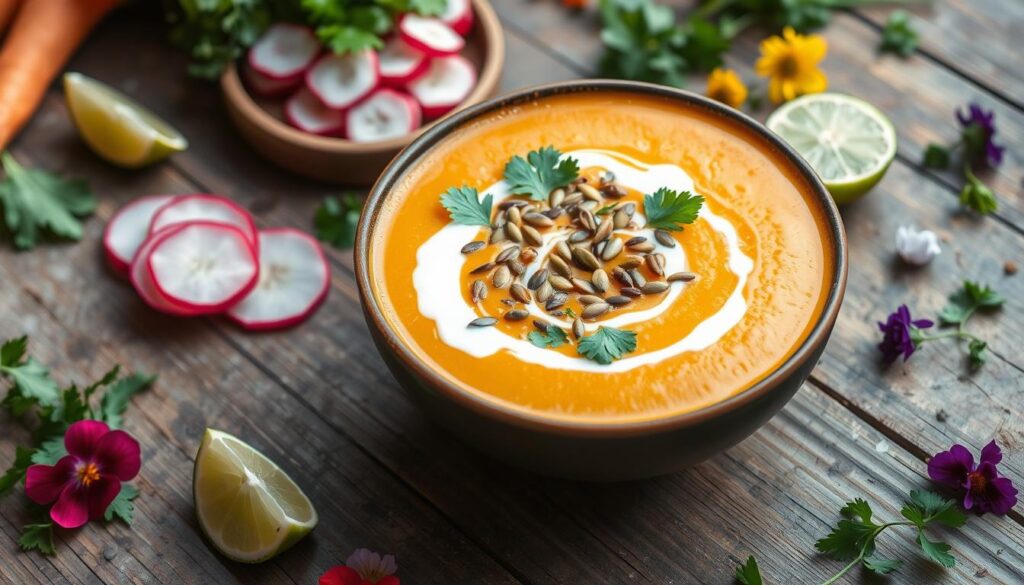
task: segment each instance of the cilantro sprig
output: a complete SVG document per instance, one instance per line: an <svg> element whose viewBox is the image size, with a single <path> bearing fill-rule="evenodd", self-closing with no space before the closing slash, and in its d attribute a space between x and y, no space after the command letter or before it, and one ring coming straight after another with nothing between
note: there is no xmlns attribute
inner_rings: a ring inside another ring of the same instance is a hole
<svg viewBox="0 0 1024 585"><path fill-rule="evenodd" d="M594 334L581 338L578 343L578 350L579 354L602 365L609 365L615 360L619 359L625 354L635 351L637 346L637 336L635 332L608 327L601 327Z"/></svg>
<svg viewBox="0 0 1024 585"><path fill-rule="evenodd" d="M546 331L532 331L527 335L527 339L534 345L540 348L556 348L568 343L568 337L564 330L558 327L549 326Z"/></svg>
<svg viewBox="0 0 1024 585"><path fill-rule="evenodd" d="M512 157L507 164L504 171L504 178L513 194L526 195L535 200L546 200L551 192L557 188L567 186L578 177L579 168L577 160L570 157L560 160L561 152L550 145L527 154L526 158L517 155Z"/></svg>
<svg viewBox="0 0 1024 585"><path fill-rule="evenodd" d="M314 228L317 239L342 249L351 248L354 244L356 230L362 207L362 200L355 194L348 193L338 197L327 197L317 209L314 218Z"/></svg>
<svg viewBox="0 0 1024 585"><path fill-rule="evenodd" d="M43 231L64 239L79 240L84 232L80 219L93 213L97 205L95 199L85 183L77 180L66 180L47 172L23 167L8 153L2 153L0 160L6 177L0 184L0 206L7 230L12 234L15 247L21 250L31 249L37 244Z"/></svg>
<svg viewBox="0 0 1024 585"><path fill-rule="evenodd" d="M695 221L704 202L704 198L698 195L694 195L687 191L677 192L663 186L653 194L645 194L644 199L644 210L647 220L647 226L672 231L680 231L684 229L684 224L689 224Z"/></svg>
<svg viewBox="0 0 1024 585"><path fill-rule="evenodd" d="M962 287L949 297L949 302L942 310L939 315L940 322L944 325L958 327L954 332L941 333L933 336L922 336L918 343L946 337L955 337L968 341L968 362L971 369L977 369L987 361L987 342L965 330L967 321L978 311L993 311L998 309L1005 303L1005 299L997 292L988 286L965 280Z"/></svg>
<svg viewBox="0 0 1024 585"><path fill-rule="evenodd" d="M890 52L905 57L912 55L918 44L918 34L911 26L909 14L903 10L894 10L889 16L883 29L881 41L879 48L880 52Z"/></svg>
<svg viewBox="0 0 1024 585"><path fill-rule="evenodd" d="M493 195L487 194L481 201L478 191L471 187L463 186L458 188L449 188L441 197L442 206L449 212L452 221L465 225L477 225L487 227L491 225L491 215L493 200Z"/></svg>

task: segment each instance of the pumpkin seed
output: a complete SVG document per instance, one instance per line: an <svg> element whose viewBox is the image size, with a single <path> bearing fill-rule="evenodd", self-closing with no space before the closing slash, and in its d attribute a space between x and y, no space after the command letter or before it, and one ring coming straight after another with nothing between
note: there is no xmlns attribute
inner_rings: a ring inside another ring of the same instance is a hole
<svg viewBox="0 0 1024 585"><path fill-rule="evenodd" d="M650 281L640 288L644 294L658 294L666 291L669 287L668 283L661 281Z"/></svg>
<svg viewBox="0 0 1024 585"><path fill-rule="evenodd" d="M568 295L564 292L554 292L551 296L545 303L545 310L551 311L565 304L568 299Z"/></svg>
<svg viewBox="0 0 1024 585"><path fill-rule="evenodd" d="M552 287L558 290L563 291L568 291L574 289L572 282L567 278L556 275L551 275L548 280Z"/></svg>
<svg viewBox="0 0 1024 585"><path fill-rule="evenodd" d="M470 274L478 274L487 272L494 268L495 264L492 262L488 262L481 265L471 270Z"/></svg>
<svg viewBox="0 0 1024 585"><path fill-rule="evenodd" d="M574 247L572 250L572 256L577 265L584 269L591 271L599 269L602 266L593 253L582 247Z"/></svg>
<svg viewBox="0 0 1024 585"><path fill-rule="evenodd" d="M621 267L616 266L612 270L612 275L621 283L626 286L633 286L633 282L626 270Z"/></svg>
<svg viewBox="0 0 1024 585"><path fill-rule="evenodd" d="M605 302L615 307L622 306L629 304L632 300L628 297L623 295L617 295L606 298Z"/></svg>
<svg viewBox="0 0 1024 585"><path fill-rule="evenodd" d="M567 262L571 261L571 251L565 240L557 242L554 248L555 254L562 259Z"/></svg>
<svg viewBox="0 0 1024 585"><path fill-rule="evenodd" d="M594 234L594 241L598 242L602 242L606 240L611 236L613 229L613 221L610 217L606 217L600 224Z"/></svg>
<svg viewBox="0 0 1024 585"><path fill-rule="evenodd" d="M579 243L589 239L590 235L589 231L583 230L579 230L574 232L569 236L568 241L571 243Z"/></svg>
<svg viewBox="0 0 1024 585"><path fill-rule="evenodd" d="M513 283L510 288L510 295L516 300L523 303L528 303L532 302L532 298L528 289L520 283Z"/></svg>
<svg viewBox="0 0 1024 585"><path fill-rule="evenodd" d="M579 302L584 305L588 305L605 301L601 297L593 295L581 295L578 299Z"/></svg>
<svg viewBox="0 0 1024 585"><path fill-rule="evenodd" d="M571 281L575 289L582 293L587 294L594 294L596 291L592 284L588 281L578 278L572 278Z"/></svg>
<svg viewBox="0 0 1024 585"><path fill-rule="evenodd" d="M503 228L497 228L492 231L491 235L488 240L490 244L496 244L505 241L506 237Z"/></svg>
<svg viewBox="0 0 1024 585"><path fill-rule="evenodd" d="M644 261L643 257L634 255L627 255L624 261L618 265L627 270L640 266Z"/></svg>
<svg viewBox="0 0 1024 585"><path fill-rule="evenodd" d="M487 297L487 285L481 280L474 280L470 289L473 303L478 303Z"/></svg>
<svg viewBox="0 0 1024 585"><path fill-rule="evenodd" d="M592 201L599 202L603 200L602 194L594 187L586 183L581 183L576 186L583 195L583 197Z"/></svg>
<svg viewBox="0 0 1024 585"><path fill-rule="evenodd" d="M613 215L613 224L615 229L622 229L626 227L630 220L630 216L620 209L616 211Z"/></svg>
<svg viewBox="0 0 1024 585"><path fill-rule="evenodd" d="M622 252L623 248L622 240L617 238L613 238L608 240L600 255L603 260L608 261L612 260Z"/></svg>
<svg viewBox="0 0 1024 585"><path fill-rule="evenodd" d="M571 267L561 258L558 256L550 256L550 263L554 271L563 277L570 278L573 276Z"/></svg>
<svg viewBox="0 0 1024 585"><path fill-rule="evenodd" d="M512 278L511 272L508 266L503 264L504 265L499 266L492 276L492 285L497 288L503 288L511 282Z"/></svg>
<svg viewBox="0 0 1024 585"><path fill-rule="evenodd" d="M654 233L656 239L660 244L669 248L673 248L676 247L676 243L675 239L668 231L661 229L657 229Z"/></svg>
<svg viewBox="0 0 1024 585"><path fill-rule="evenodd" d="M611 309L611 305L604 302L596 303L586 306L582 311L580 316L584 319L594 319L606 313Z"/></svg>
<svg viewBox="0 0 1024 585"><path fill-rule="evenodd" d="M523 216L522 219L528 224L535 227L550 227L554 225L554 222L549 217L537 212L532 212Z"/></svg>
<svg viewBox="0 0 1024 585"><path fill-rule="evenodd" d="M525 267L522 263L517 260L511 260L506 264L513 275L517 277L521 275L525 272Z"/></svg>
<svg viewBox="0 0 1024 585"><path fill-rule="evenodd" d="M678 272L668 276L667 279L670 282L688 282L693 281L696 277L695 273L689 272Z"/></svg>
<svg viewBox="0 0 1024 585"><path fill-rule="evenodd" d="M467 326L470 327L487 327L492 326L496 324L498 320L496 318L487 316L489 317L479 317L471 321Z"/></svg>
<svg viewBox="0 0 1024 585"><path fill-rule="evenodd" d="M628 272L633 281L636 286L642 289L647 282L646 278L635 268L628 271Z"/></svg>
<svg viewBox="0 0 1024 585"><path fill-rule="evenodd" d="M527 243L534 246L543 246L544 242L543 237L535 228L525 224L521 229L522 235Z"/></svg>
<svg viewBox="0 0 1024 585"><path fill-rule="evenodd" d="M565 189L559 188L552 191L549 195L549 206L552 208L557 208L564 200L566 196Z"/></svg>
<svg viewBox="0 0 1024 585"><path fill-rule="evenodd" d="M635 298L642 296L643 292L639 288L631 287L624 287L619 290L624 296Z"/></svg>
<svg viewBox="0 0 1024 585"><path fill-rule="evenodd" d="M522 221L521 214L518 206L509 208L506 212L506 219L508 223L513 224L520 225Z"/></svg>
<svg viewBox="0 0 1024 585"><path fill-rule="evenodd" d="M521 243L523 240L522 234L520 228L515 223L509 222L505 224L504 229L506 237L510 240L519 243Z"/></svg>
<svg viewBox="0 0 1024 585"><path fill-rule="evenodd" d="M466 254L470 254L479 250L486 246L486 243L482 241L473 241L468 243L461 248L461 253Z"/></svg>
<svg viewBox="0 0 1024 585"><path fill-rule="evenodd" d="M610 280L607 272L602 269L597 269L592 275L591 281L593 288L599 292L606 292L611 286Z"/></svg>
<svg viewBox="0 0 1024 585"><path fill-rule="evenodd" d="M521 321L529 317L530 313L528 311L520 309L514 309L504 314L504 319L508 321Z"/></svg>
<svg viewBox="0 0 1024 585"><path fill-rule="evenodd" d="M646 264L651 271L660 276L664 276L665 270L665 257L661 254L650 254L645 257Z"/></svg>
<svg viewBox="0 0 1024 585"><path fill-rule="evenodd" d="M510 246L501 251L495 259L495 262L500 264L518 258L521 252L520 246Z"/></svg>
<svg viewBox="0 0 1024 585"><path fill-rule="evenodd" d="M541 285L547 281L550 272L546 269L540 269L533 274L528 280L527 287L531 290L537 290Z"/></svg>

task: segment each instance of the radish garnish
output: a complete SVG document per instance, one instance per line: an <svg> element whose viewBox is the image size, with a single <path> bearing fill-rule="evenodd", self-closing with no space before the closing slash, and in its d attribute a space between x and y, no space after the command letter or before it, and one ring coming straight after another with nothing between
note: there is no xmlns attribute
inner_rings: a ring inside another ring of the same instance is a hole
<svg viewBox="0 0 1024 585"><path fill-rule="evenodd" d="M428 118L441 116L459 105L469 94L476 83L476 72L472 63L463 57L459 55L433 59L427 73L409 85L409 90L422 106L423 115Z"/></svg>
<svg viewBox="0 0 1024 585"><path fill-rule="evenodd" d="M133 259L129 269L129 277L133 287L146 304L152 308L162 312L178 316L194 316L201 313L175 304L161 295L154 282L148 267L148 260L152 250L166 238L184 228L187 224L180 224L167 227L150 236L139 249Z"/></svg>
<svg viewBox="0 0 1024 585"><path fill-rule="evenodd" d="M302 84L302 78L280 80L267 77L246 64L242 68L242 75L249 89L255 94L264 97L275 97L284 95L289 93Z"/></svg>
<svg viewBox="0 0 1024 585"><path fill-rule="evenodd" d="M398 36L393 36L379 53L380 78L382 83L394 87L400 87L414 80L426 72L429 66L429 58L425 53L408 45Z"/></svg>
<svg viewBox="0 0 1024 585"><path fill-rule="evenodd" d="M449 26L452 30L464 37L471 30L474 23L474 15L471 0L447 0L445 11L439 17L440 20Z"/></svg>
<svg viewBox="0 0 1024 585"><path fill-rule="evenodd" d="M257 283L260 268L257 254L244 233L236 227L215 222L197 221L184 224L180 228L161 237L149 252L145 261L153 283L160 297L176 305L199 314L223 312L246 296Z"/></svg>
<svg viewBox="0 0 1024 585"><path fill-rule="evenodd" d="M389 89L379 89L368 98L347 112L345 125L348 139L358 142L374 142L403 136L419 127L421 122L421 109L417 101L407 94Z"/></svg>
<svg viewBox="0 0 1024 585"><path fill-rule="evenodd" d="M288 121L292 126L309 133L325 136L341 136L345 117L341 110L332 109L327 107L306 88L302 88L286 101L284 108L285 115Z"/></svg>
<svg viewBox="0 0 1024 585"><path fill-rule="evenodd" d="M366 50L361 52L343 55L327 55L315 63L307 72L305 82L310 91L328 108L344 109L353 105L376 88L379 82L378 55L372 50Z"/></svg>
<svg viewBox="0 0 1024 585"><path fill-rule="evenodd" d="M208 221L220 223L236 227L243 232L251 245L258 246L257 230L251 216L247 211L231 200L221 196L204 194L182 195L165 205L156 212L150 225L150 234L154 233L165 227L173 224L197 221Z"/></svg>
<svg viewBox="0 0 1024 585"><path fill-rule="evenodd" d="M121 208L108 223L104 231L103 242L106 257L111 267L119 274L127 276L129 271L132 259L147 237L152 218L156 211L175 197L170 195L154 195L135 199Z"/></svg>
<svg viewBox="0 0 1024 585"><path fill-rule="evenodd" d="M294 24L280 23L269 27L250 49L248 55L248 63L255 71L272 80L292 80L299 79L320 52L321 44L312 29Z"/></svg>
<svg viewBox="0 0 1024 585"><path fill-rule="evenodd" d="M298 323L310 316L327 295L329 284L329 267L320 245L316 240L301 231L288 228L260 230L260 277L257 286L240 302L228 311L228 316L246 329L261 330L287 327Z"/></svg>
<svg viewBox="0 0 1024 585"><path fill-rule="evenodd" d="M408 13L401 18L398 28L402 39L409 45L430 55L437 56L451 55L459 52L465 45L463 38L439 19Z"/></svg>

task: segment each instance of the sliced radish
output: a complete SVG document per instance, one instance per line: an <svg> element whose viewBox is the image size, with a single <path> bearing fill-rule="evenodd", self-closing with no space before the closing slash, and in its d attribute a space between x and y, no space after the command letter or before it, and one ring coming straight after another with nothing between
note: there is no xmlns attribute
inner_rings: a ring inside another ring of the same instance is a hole
<svg viewBox="0 0 1024 585"><path fill-rule="evenodd" d="M173 224L197 221L211 221L236 227L244 233L252 246L258 246L257 230L251 216L247 211L231 200L222 196L206 194L181 195L165 205L156 212L150 225L150 234L154 233L165 227Z"/></svg>
<svg viewBox="0 0 1024 585"><path fill-rule="evenodd" d="M118 273L124 276L128 276L132 259L147 237L151 220L157 210L172 200L175 196L167 195L153 195L138 198L123 206L108 223L104 231L103 242L106 257L111 267Z"/></svg>
<svg viewBox="0 0 1024 585"><path fill-rule="evenodd" d="M412 47L402 40L400 36L393 36L379 53L380 78L382 83L393 87L401 87L414 80L425 73L429 67L429 59L426 53Z"/></svg>
<svg viewBox="0 0 1024 585"><path fill-rule="evenodd" d="M476 84L476 70L472 63L463 57L457 55L433 59L427 73L409 85L409 90L421 105L424 117L431 118L441 116L456 107L465 100Z"/></svg>
<svg viewBox="0 0 1024 585"><path fill-rule="evenodd" d="M288 228L260 230L260 276L258 285L240 302L228 311L227 316L247 329L260 330L283 328L299 323L310 316L327 295L330 275L328 264L319 243L315 239L300 231Z"/></svg>
<svg viewBox="0 0 1024 585"><path fill-rule="evenodd" d="M284 108L285 116L291 125L305 132L325 136L341 136L343 131L345 116L342 111L326 107L323 103L306 88L302 88L286 101Z"/></svg>
<svg viewBox="0 0 1024 585"><path fill-rule="evenodd" d="M356 142L374 142L403 136L419 127L421 123L421 109L417 101L407 94L386 88L378 90L358 105L350 109L346 114L346 134L349 139Z"/></svg>
<svg viewBox="0 0 1024 585"><path fill-rule="evenodd" d="M450 27L455 32L463 36L467 35L472 28L474 21L474 15L471 0L447 0L445 11L438 18Z"/></svg>
<svg viewBox="0 0 1024 585"><path fill-rule="evenodd" d="M225 311L247 295L257 283L260 270L258 255L244 233L234 226L206 221L184 223L181 228L161 238L149 252L145 261L152 280L160 297L188 310L206 314Z"/></svg>
<svg viewBox="0 0 1024 585"><path fill-rule="evenodd" d="M461 51L465 44L464 39L440 19L420 16L412 13L408 13L401 18L398 28L401 38L411 46L433 56L453 55Z"/></svg>
<svg viewBox="0 0 1024 585"><path fill-rule="evenodd" d="M322 58L308 70L305 80L306 86L327 108L344 109L353 105L373 91L379 83L379 67L377 54L372 50L366 50L361 52L343 55L330 54Z"/></svg>
<svg viewBox="0 0 1024 585"><path fill-rule="evenodd" d="M150 236L141 246L134 257L130 266L129 278L135 290L147 305L156 310L176 316L194 316L201 313L179 306L162 296L156 286L148 269L148 259L153 249L165 239L184 228L187 224L180 224L167 227Z"/></svg>
<svg viewBox="0 0 1024 585"><path fill-rule="evenodd" d="M302 83L301 77L294 79L288 79L280 80L270 78L260 73L247 64L242 67L242 74L247 86L254 94L264 97L277 97L290 93Z"/></svg>
<svg viewBox="0 0 1024 585"><path fill-rule="evenodd" d="M308 68L319 53L322 45L312 29L299 25L284 23L279 23L269 27L263 35L253 44L248 53L248 63L256 71L268 78L275 80L298 80Z"/></svg>

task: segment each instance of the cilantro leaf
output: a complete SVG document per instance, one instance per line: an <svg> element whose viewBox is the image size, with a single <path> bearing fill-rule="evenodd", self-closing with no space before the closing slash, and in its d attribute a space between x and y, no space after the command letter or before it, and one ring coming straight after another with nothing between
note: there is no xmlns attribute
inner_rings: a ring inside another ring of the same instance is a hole
<svg viewBox="0 0 1024 585"><path fill-rule="evenodd" d="M38 449L31 455L31 462L34 464L51 465L55 465L60 459L68 454L65 445L64 440L62 436L56 436L41 443Z"/></svg>
<svg viewBox="0 0 1024 585"><path fill-rule="evenodd" d="M969 365L972 370L976 370L986 363L987 359L987 344L985 341L977 339L971 339L968 346L969 352L968 357Z"/></svg>
<svg viewBox="0 0 1024 585"><path fill-rule="evenodd" d="M902 561L895 559L886 559L874 556L866 556L863 560L864 567L878 574L887 574L892 572L901 566Z"/></svg>
<svg viewBox="0 0 1024 585"><path fill-rule="evenodd" d="M999 308L1005 303L1005 298L988 286L965 280L962 287L949 296L949 302L941 311L939 317L942 322L949 325L962 324L978 309L989 310Z"/></svg>
<svg viewBox="0 0 1024 585"><path fill-rule="evenodd" d="M530 332L527 336L528 340L534 345L541 348L547 348L545 347L556 348L568 342L568 338L564 330L558 327L549 326L546 332L536 331Z"/></svg>
<svg viewBox="0 0 1024 585"><path fill-rule="evenodd" d="M59 400L58 386L50 379L48 369L31 357L23 362L27 348L27 336L7 341L0 349L0 375L6 375L14 384L2 402L16 417L22 414L35 403L49 404Z"/></svg>
<svg viewBox="0 0 1024 585"><path fill-rule="evenodd" d="M685 60L688 70L708 72L723 64L723 56L729 49L731 45L730 37L720 26L701 18L694 17L688 20L683 30L686 36L686 41L680 49L679 54Z"/></svg>
<svg viewBox="0 0 1024 585"><path fill-rule="evenodd" d="M910 56L915 50L918 44L918 33L912 28L908 13L903 10L894 10L889 16L883 30L879 50L883 52L891 52L904 57Z"/></svg>
<svg viewBox="0 0 1024 585"><path fill-rule="evenodd" d="M871 524L873 512L868 502L860 498L857 498L852 501L846 503L844 507L839 511L841 515L848 518L859 518L861 522Z"/></svg>
<svg viewBox="0 0 1024 585"><path fill-rule="evenodd" d="M581 338L578 343L578 350L579 354L602 365L608 365L626 353L634 351L637 346L637 337L635 332L607 327L600 327L596 333Z"/></svg>
<svg viewBox="0 0 1024 585"><path fill-rule="evenodd" d="M127 524L132 524L135 509L133 501L139 496L140 492L138 488L131 484L123 483L119 492L115 498L108 507L104 514L104 520L108 522L112 521L115 517Z"/></svg>
<svg viewBox="0 0 1024 585"><path fill-rule="evenodd" d="M962 526L967 520L967 516L959 510L955 500L943 498L942 496L926 490L912 490L910 494L911 500L903 506L905 512L909 507L918 511L923 519L921 523L915 522L920 527L931 522L936 521L954 528ZM906 518L913 520L904 513Z"/></svg>
<svg viewBox="0 0 1024 585"><path fill-rule="evenodd" d="M745 564L738 565L735 572L735 579L744 585L763 585L763 581L756 560L751 554Z"/></svg>
<svg viewBox="0 0 1024 585"><path fill-rule="evenodd" d="M37 550L44 555L54 555L55 549L53 538L53 522L47 522L45 523L24 525L22 534L18 540L19 546L25 551Z"/></svg>
<svg viewBox="0 0 1024 585"><path fill-rule="evenodd" d="M105 373L103 377L82 390L83 401L88 404L90 399L99 388L108 386L118 378L120 371L120 365L115 365L112 369Z"/></svg>
<svg viewBox="0 0 1024 585"><path fill-rule="evenodd" d="M968 166L965 170L965 176L967 180L959 196L959 201L962 206L969 208L980 214L985 215L995 212L998 208L998 202L993 191L978 178Z"/></svg>
<svg viewBox="0 0 1024 585"><path fill-rule="evenodd" d="M40 423L33 434L38 440L42 441L55 436L62 436L70 424L91 417L91 413L89 407L78 388L73 384L61 392L58 402L40 407L38 415Z"/></svg>
<svg viewBox="0 0 1024 585"><path fill-rule="evenodd" d="M553 190L568 185L578 177L578 161L570 157L560 160L561 153L551 145L527 154L526 159L516 154L507 164L504 171L504 178L513 194L527 195L536 200L546 200Z"/></svg>
<svg viewBox="0 0 1024 585"><path fill-rule="evenodd" d="M917 540L926 556L935 562L947 568L951 568L955 566L956 562L954 557L947 552L951 549L950 545L942 542L934 542L928 539L923 531L919 531Z"/></svg>
<svg viewBox="0 0 1024 585"><path fill-rule="evenodd" d="M675 15L671 8L657 4L651 0L601 0L599 6L602 22L601 39L605 48L599 67L602 74L611 77L644 81L679 87L683 85L687 62L681 54L687 43L685 31L675 23Z"/></svg>
<svg viewBox="0 0 1024 585"><path fill-rule="evenodd" d="M828 535L815 543L816 549L820 552L831 555L836 559L847 561L859 557L863 552L869 555L874 552L874 537L879 526L869 521L845 519L838 521L836 525Z"/></svg>
<svg viewBox="0 0 1024 585"><path fill-rule="evenodd" d="M0 495L14 487L17 483L23 479L29 466L32 464L35 450L18 446L15 449L15 460L0 478Z"/></svg>
<svg viewBox="0 0 1024 585"><path fill-rule="evenodd" d="M704 197L692 195L689 191L677 192L664 187L652 194L644 195L644 210L647 220L647 226L674 231L683 231L683 224L689 224L695 221L704 202Z"/></svg>
<svg viewBox="0 0 1024 585"><path fill-rule="evenodd" d="M493 196L489 194L485 196L483 200L479 200L478 192L475 188L464 186L459 188L449 188L441 197L441 203L449 212L451 218L454 222L465 225L476 225L490 227Z"/></svg>
<svg viewBox="0 0 1024 585"><path fill-rule="evenodd" d="M951 155L948 148L942 146L931 142L926 148L923 157L922 164L927 168L945 169L949 167Z"/></svg>
<svg viewBox="0 0 1024 585"><path fill-rule="evenodd" d="M411 10L423 15L429 16L433 15L435 16L443 13L447 5L447 0L409 0L410 8Z"/></svg>
<svg viewBox="0 0 1024 585"><path fill-rule="evenodd" d="M122 425L122 417L132 397L150 387L156 380L158 376L135 373L127 377L118 380L106 390L100 401L99 419L107 423L110 428L116 429Z"/></svg>
<svg viewBox="0 0 1024 585"><path fill-rule="evenodd" d="M80 239L83 232L79 218L90 214L96 209L96 201L84 182L65 180L55 175L39 170L24 169L9 153L3 153L0 157L7 178L0 185L0 204L7 227L13 235L15 247L22 250L32 249L36 244L43 229L56 236L74 240Z"/></svg>
<svg viewBox="0 0 1024 585"><path fill-rule="evenodd" d="M349 25L325 25L317 28L316 33L321 42L332 51L339 54L356 53L368 49L379 49L383 47L383 43L378 34Z"/></svg>
<svg viewBox="0 0 1024 585"><path fill-rule="evenodd" d="M354 244L357 226L362 206L362 200L354 194L346 194L341 197L326 197L316 211L314 218L314 228L317 239L342 249L351 248Z"/></svg>

